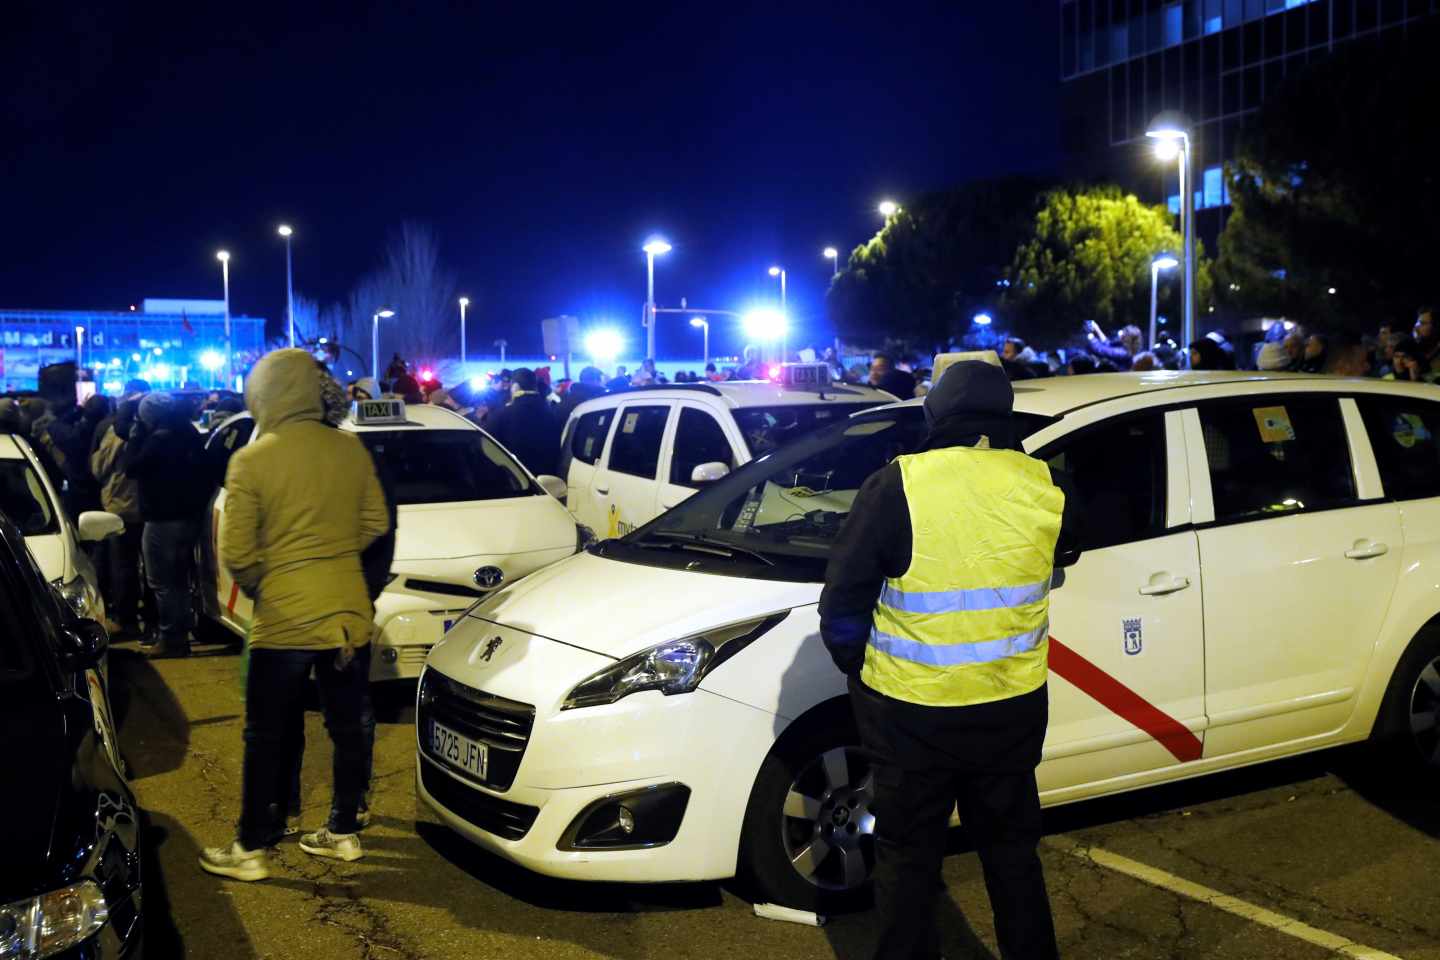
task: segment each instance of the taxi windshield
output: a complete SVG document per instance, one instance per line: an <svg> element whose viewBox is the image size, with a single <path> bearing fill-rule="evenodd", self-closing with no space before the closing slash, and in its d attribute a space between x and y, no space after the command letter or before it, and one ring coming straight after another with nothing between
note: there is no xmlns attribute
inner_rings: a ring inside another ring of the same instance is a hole
<svg viewBox="0 0 1440 960"><path fill-rule="evenodd" d="M529 496L539 491L520 465L484 433L476 430L411 429L390 431L362 431L359 435L366 445L383 464L394 486L397 505L409 505L491 500Z"/></svg>
<svg viewBox="0 0 1440 960"><path fill-rule="evenodd" d="M31 536L56 533L58 529L57 519L38 474L26 459L6 459L0 461L0 510L14 522L25 536Z"/></svg>
<svg viewBox="0 0 1440 960"><path fill-rule="evenodd" d="M787 445L799 438L811 435L815 430L843 420L857 411L881 404L877 402L843 404L829 402L823 403L740 408L733 411L734 418L741 431L752 457L757 458Z"/></svg>
<svg viewBox="0 0 1440 960"><path fill-rule="evenodd" d="M894 407L844 419L803 437L744 466L619 541L607 541L598 548L617 559L704 572L769 579L821 582L829 552L865 479L897 457L918 450L927 433L921 406ZM1024 437L1049 422L1047 418L1017 414L1018 433Z"/></svg>

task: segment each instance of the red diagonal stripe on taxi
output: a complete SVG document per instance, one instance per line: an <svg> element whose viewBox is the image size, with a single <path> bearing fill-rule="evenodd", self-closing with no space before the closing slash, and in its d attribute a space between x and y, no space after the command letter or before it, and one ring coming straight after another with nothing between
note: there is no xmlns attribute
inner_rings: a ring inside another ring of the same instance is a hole
<svg viewBox="0 0 1440 960"><path fill-rule="evenodd" d="M1107 708L1155 739L1181 762L1196 760L1202 756L1203 744L1193 732L1090 661L1052 636L1049 640L1049 665L1050 669Z"/></svg>

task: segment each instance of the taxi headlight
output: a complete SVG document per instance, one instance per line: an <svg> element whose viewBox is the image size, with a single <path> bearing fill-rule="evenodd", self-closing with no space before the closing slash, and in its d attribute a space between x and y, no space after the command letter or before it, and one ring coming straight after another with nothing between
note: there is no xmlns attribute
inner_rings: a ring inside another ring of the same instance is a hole
<svg viewBox="0 0 1440 960"><path fill-rule="evenodd" d="M43 895L0 905L0 960L41 960L81 943L101 929L108 920L108 908L100 887L92 881L87 880Z"/></svg>
<svg viewBox="0 0 1440 960"><path fill-rule="evenodd" d="M98 597L93 589L83 576L78 576L66 582L54 581L54 587L60 597L79 618L100 619L96 616L99 606Z"/></svg>
<svg viewBox="0 0 1440 960"><path fill-rule="evenodd" d="M704 634L658 644L622 660L593 674L575 687L566 698L561 710L614 703L629 694L656 689L666 696L692 692L708 673L785 619L788 611L715 629Z"/></svg>

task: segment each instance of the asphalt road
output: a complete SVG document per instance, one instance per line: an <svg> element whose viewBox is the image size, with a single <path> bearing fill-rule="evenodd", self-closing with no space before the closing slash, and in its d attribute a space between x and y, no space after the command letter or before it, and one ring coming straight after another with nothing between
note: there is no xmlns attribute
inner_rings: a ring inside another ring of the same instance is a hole
<svg viewBox="0 0 1440 960"><path fill-rule="evenodd" d="M228 842L239 810L243 709L234 650L201 646L189 660L149 662L123 646L112 652L112 694L133 784L148 815L147 957L156 958L594 958L864 958L874 946L872 914L833 918L822 929L759 919L729 885L711 883L652 887L562 882L536 877L472 848L416 803L413 788L413 688L381 692L374 768L373 825L363 835L367 858L354 864L316 860L288 841L273 854L271 880L249 885L206 875L195 864L200 847ZM1340 956L1440 958L1440 796L1373 771L1365 750L1323 753L1236 773L1048 811L1043 854L1063 955L1074 958L1318 958ZM979 863L957 830L945 865L942 925L949 960L998 957ZM328 811L331 753L320 715L308 714L304 792L307 829L319 826Z"/></svg>

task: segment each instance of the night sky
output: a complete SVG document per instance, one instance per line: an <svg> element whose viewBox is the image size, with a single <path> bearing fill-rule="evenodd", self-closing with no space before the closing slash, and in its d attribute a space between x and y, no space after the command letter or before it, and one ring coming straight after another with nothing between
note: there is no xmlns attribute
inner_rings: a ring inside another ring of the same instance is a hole
<svg viewBox="0 0 1440 960"><path fill-rule="evenodd" d="M296 290L322 301L343 300L358 277L377 263L387 234L408 218L436 228L443 258L472 300L472 340L538 344L539 319L561 313L621 321L639 339L646 236L662 232L676 247L657 267L657 300L732 309L774 293L766 267L779 261L789 270L792 312L811 331L823 327L824 245L850 250L878 228L874 203L992 173L1059 171L1055 0L933 4L516 4L511 6L295 4L271 12L252 4L23 3L8 5L0 55L5 145L0 154L0 307L123 309L145 296L220 297L217 247L231 249L234 310L270 317L277 333L284 306L284 257L276 223L295 225Z"/></svg>

